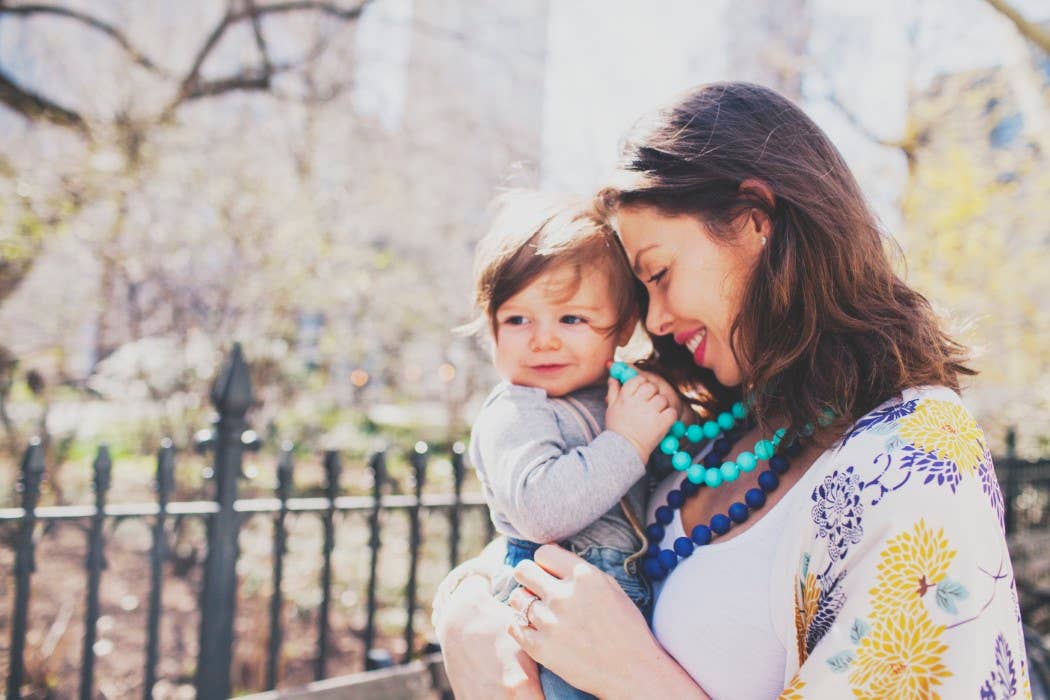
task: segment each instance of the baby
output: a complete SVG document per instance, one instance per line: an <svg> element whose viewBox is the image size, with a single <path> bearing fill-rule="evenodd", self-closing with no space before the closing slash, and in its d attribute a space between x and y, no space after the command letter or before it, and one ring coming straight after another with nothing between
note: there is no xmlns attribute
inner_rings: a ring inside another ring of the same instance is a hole
<svg viewBox="0 0 1050 700"><path fill-rule="evenodd" d="M469 455L478 472L496 529L507 538L507 563L513 565L532 556L541 543L558 542L612 576L648 618L652 592L631 557L643 547L644 535L635 514L643 513L647 496L646 462L682 410L676 396L640 375L620 386L608 376L615 349L629 340L640 317L635 280L611 229L588 205L558 202L537 193L517 192L504 197L492 231L480 243L475 264L475 300L481 312L473 330L489 329L495 366L502 380L486 399L474 423ZM547 699L590 697L543 668L540 679Z"/></svg>

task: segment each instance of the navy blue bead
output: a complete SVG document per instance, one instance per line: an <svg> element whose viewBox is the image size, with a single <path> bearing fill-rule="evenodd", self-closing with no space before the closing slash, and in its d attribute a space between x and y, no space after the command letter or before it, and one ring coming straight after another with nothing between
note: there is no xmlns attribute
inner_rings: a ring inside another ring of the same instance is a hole
<svg viewBox="0 0 1050 700"><path fill-rule="evenodd" d="M728 510L728 514L731 520L739 524L747 520L749 512L748 508L744 503L736 502L731 505Z"/></svg>
<svg viewBox="0 0 1050 700"><path fill-rule="evenodd" d="M651 558L655 558L659 554L660 550L659 544L655 543L650 543L647 548L646 552L646 556Z"/></svg>
<svg viewBox="0 0 1050 700"><path fill-rule="evenodd" d="M745 503L752 509L758 509L765 505L766 499L765 492L758 488L751 488L745 495Z"/></svg>
<svg viewBox="0 0 1050 700"><path fill-rule="evenodd" d="M802 448L800 444L797 439L786 446L785 450L788 456L794 457L798 456L802 452Z"/></svg>
<svg viewBox="0 0 1050 700"><path fill-rule="evenodd" d="M695 484L687 479L683 483L680 488L684 496L688 498L696 494L700 488L700 484Z"/></svg>
<svg viewBox="0 0 1050 700"><path fill-rule="evenodd" d="M685 501L685 497L682 491L676 489L669 492L667 496L667 504L672 508L681 508Z"/></svg>
<svg viewBox="0 0 1050 700"><path fill-rule="evenodd" d="M711 529L704 525L701 524L694 527L691 534L692 541L698 546L702 546L710 543L712 536Z"/></svg>
<svg viewBox="0 0 1050 700"><path fill-rule="evenodd" d="M704 456L703 463L707 468L716 468L720 466L722 461L721 457L713 451Z"/></svg>
<svg viewBox="0 0 1050 700"><path fill-rule="evenodd" d="M789 466L788 460L783 455L775 454L769 461L769 468L775 473L779 475L784 473L788 470Z"/></svg>
<svg viewBox="0 0 1050 700"><path fill-rule="evenodd" d="M658 556L658 562L665 571L669 572L674 569L678 561L677 555L672 550L662 550Z"/></svg>
<svg viewBox="0 0 1050 700"><path fill-rule="evenodd" d="M764 471L759 475L758 482L763 491L767 493L771 492L776 489L779 484L779 478L771 471Z"/></svg>
<svg viewBox="0 0 1050 700"><path fill-rule="evenodd" d="M662 539L664 535L664 528L660 525L656 523L652 523L646 529L646 533L650 542L659 543Z"/></svg>
<svg viewBox="0 0 1050 700"><path fill-rule="evenodd" d="M716 440L712 446L712 452L718 455L720 459L729 453L732 447L731 443L723 437Z"/></svg>
<svg viewBox="0 0 1050 700"><path fill-rule="evenodd" d="M673 520L674 512L669 506L661 506L656 509L655 514L656 520L662 525L666 526Z"/></svg>
<svg viewBox="0 0 1050 700"><path fill-rule="evenodd" d="M688 557L694 552L694 544L688 537L678 537L674 543L674 549L676 554L680 557Z"/></svg>
<svg viewBox="0 0 1050 700"><path fill-rule="evenodd" d="M711 518L710 525L711 530L720 535L724 535L729 531L731 524L730 518L723 514L717 514Z"/></svg>
<svg viewBox="0 0 1050 700"><path fill-rule="evenodd" d="M643 567L643 571L650 580L658 581L663 579L667 574L657 558L648 558L644 560Z"/></svg>

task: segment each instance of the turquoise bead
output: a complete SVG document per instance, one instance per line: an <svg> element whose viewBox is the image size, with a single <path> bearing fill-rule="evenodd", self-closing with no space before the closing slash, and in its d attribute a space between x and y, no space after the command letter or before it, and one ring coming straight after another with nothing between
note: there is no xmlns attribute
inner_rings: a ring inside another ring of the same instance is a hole
<svg viewBox="0 0 1050 700"><path fill-rule="evenodd" d="M782 427L775 431L774 435L778 440L782 440L786 436L787 432L786 428Z"/></svg>
<svg viewBox="0 0 1050 700"><path fill-rule="evenodd" d="M704 436L709 439L713 439L717 437L721 431L717 422L715 421L708 421L704 423L703 430Z"/></svg>
<svg viewBox="0 0 1050 700"><path fill-rule="evenodd" d="M738 401L739 402L734 403L731 409L731 411L734 417L739 420L746 418L747 412L745 405L743 403Z"/></svg>
<svg viewBox="0 0 1050 700"><path fill-rule="evenodd" d="M707 470L704 476L704 481L708 487L715 488L721 485L723 478L719 469L712 468Z"/></svg>
<svg viewBox="0 0 1050 700"><path fill-rule="evenodd" d="M634 377L638 376L638 372L633 368L628 366L621 373L621 379L622 383L625 383Z"/></svg>
<svg viewBox="0 0 1050 700"><path fill-rule="evenodd" d="M610 368L610 376L615 379L622 382L622 373L627 367L626 363L619 361L614 362Z"/></svg>
<svg viewBox="0 0 1050 700"><path fill-rule="evenodd" d="M685 435L686 431L686 427L684 423L680 421L676 421L672 426L670 432L674 437L680 438Z"/></svg>
<svg viewBox="0 0 1050 700"><path fill-rule="evenodd" d="M754 451L757 457L761 459L768 459L773 456L775 451L772 443L768 440L761 440L756 443Z"/></svg>
<svg viewBox="0 0 1050 700"><path fill-rule="evenodd" d="M735 419L729 412L723 412L718 416L717 421L720 428L724 431L731 430L735 424Z"/></svg>
<svg viewBox="0 0 1050 700"><path fill-rule="evenodd" d="M723 479L727 482L731 482L737 479L740 471L738 465L734 462L728 461L723 463L720 469Z"/></svg>
<svg viewBox="0 0 1050 700"><path fill-rule="evenodd" d="M694 484L702 484L705 480L705 469L702 465L694 464L688 468L686 475L688 480Z"/></svg>
<svg viewBox="0 0 1050 700"><path fill-rule="evenodd" d="M823 427L827 427L834 421L835 415L833 411L828 408L824 408L818 420L819 424Z"/></svg>
<svg viewBox="0 0 1050 700"><path fill-rule="evenodd" d="M812 436L814 432L814 428L811 423L807 423L801 430L800 432L803 437L808 437Z"/></svg>
<svg viewBox="0 0 1050 700"><path fill-rule="evenodd" d="M745 451L738 455L736 462L742 471L747 472L753 471L757 464L757 458L753 453Z"/></svg>
<svg viewBox="0 0 1050 700"><path fill-rule="evenodd" d="M669 435L663 439L660 445L660 448L663 453L668 455L672 455L679 449L679 442L677 438Z"/></svg>
<svg viewBox="0 0 1050 700"><path fill-rule="evenodd" d="M687 427L685 434L687 439L694 443L700 442L703 438L703 430L701 425L697 424L692 424Z"/></svg>
<svg viewBox="0 0 1050 700"><path fill-rule="evenodd" d="M692 460L689 454L685 452L676 452L672 458L672 464L675 469L679 471L687 469L691 465Z"/></svg>

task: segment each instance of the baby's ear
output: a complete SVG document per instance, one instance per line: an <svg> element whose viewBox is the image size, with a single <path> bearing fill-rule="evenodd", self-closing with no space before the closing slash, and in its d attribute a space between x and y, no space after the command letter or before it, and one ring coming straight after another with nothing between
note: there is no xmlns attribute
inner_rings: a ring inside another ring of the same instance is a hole
<svg viewBox="0 0 1050 700"><path fill-rule="evenodd" d="M626 346L633 336L638 324L637 318L631 320L631 322L627 323L623 329L619 331L616 343L618 348Z"/></svg>

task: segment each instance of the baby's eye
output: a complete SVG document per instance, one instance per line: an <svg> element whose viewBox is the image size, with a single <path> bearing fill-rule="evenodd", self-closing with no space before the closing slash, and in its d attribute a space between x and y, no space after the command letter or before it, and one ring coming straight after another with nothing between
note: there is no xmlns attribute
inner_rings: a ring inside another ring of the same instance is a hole
<svg viewBox="0 0 1050 700"><path fill-rule="evenodd" d="M579 324L586 323L586 319L580 316L574 315L566 315L561 317L561 322L570 325L575 325Z"/></svg>
<svg viewBox="0 0 1050 700"><path fill-rule="evenodd" d="M525 317L520 315L513 315L515 316L510 316L503 319L502 323L506 325L524 325L527 321Z"/></svg>

